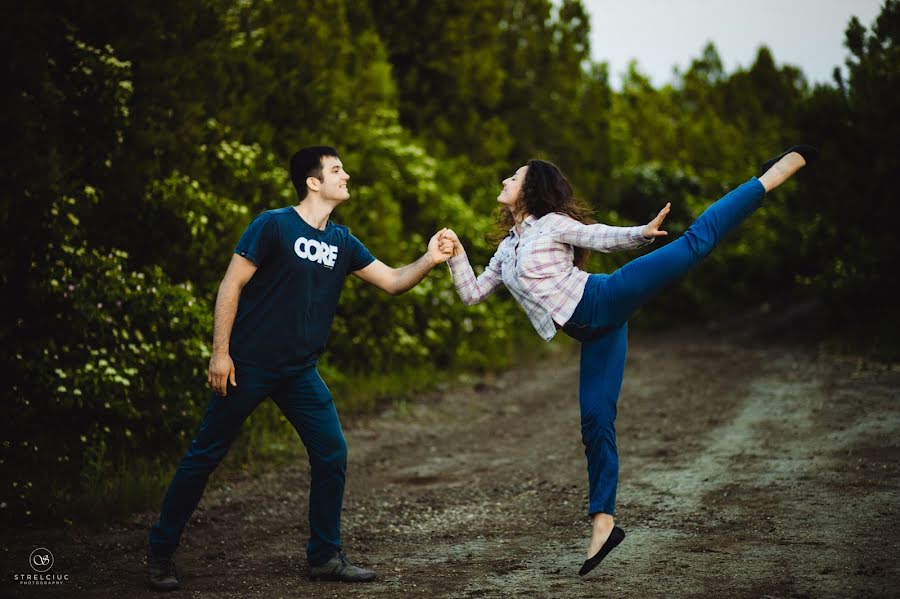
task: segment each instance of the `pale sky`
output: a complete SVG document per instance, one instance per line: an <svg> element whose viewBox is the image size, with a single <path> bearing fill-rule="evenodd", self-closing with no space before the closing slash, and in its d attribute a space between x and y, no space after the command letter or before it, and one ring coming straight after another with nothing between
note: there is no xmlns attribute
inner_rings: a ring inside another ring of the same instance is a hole
<svg viewBox="0 0 900 599"><path fill-rule="evenodd" d="M848 53L843 45L845 28L854 14L868 30L881 10L882 0L581 0L591 18L591 58L609 63L610 85L619 90L629 59L636 58L640 72L649 76L655 87L671 81L673 65L685 71L691 60L699 56L709 40L715 44L727 73L751 65L761 44L769 47L778 65L791 64L801 68L810 83L831 82L834 66L843 66Z"/></svg>

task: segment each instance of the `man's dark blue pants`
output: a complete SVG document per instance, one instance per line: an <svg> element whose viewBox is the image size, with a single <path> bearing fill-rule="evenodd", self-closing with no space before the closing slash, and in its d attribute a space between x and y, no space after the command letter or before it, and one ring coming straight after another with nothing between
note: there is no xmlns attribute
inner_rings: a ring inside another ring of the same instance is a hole
<svg viewBox="0 0 900 599"><path fill-rule="evenodd" d="M271 397L298 433L307 450L311 471L309 502L310 539L307 545L307 559L312 566L324 563L340 548L340 525L347 459L347 447L331 393L319 375L314 364L300 368L270 370L235 361L237 387L229 386L226 398L213 393L200 429L178 467L165 497L159 520L151 529L149 536L151 550L158 555L170 555L175 551L184 528L198 504L210 475L224 457L246 419L265 398Z"/></svg>

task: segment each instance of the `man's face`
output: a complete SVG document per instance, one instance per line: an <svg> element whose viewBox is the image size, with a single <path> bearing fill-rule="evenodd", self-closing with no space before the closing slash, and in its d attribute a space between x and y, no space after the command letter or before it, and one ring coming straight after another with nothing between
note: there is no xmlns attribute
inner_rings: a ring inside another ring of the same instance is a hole
<svg viewBox="0 0 900 599"><path fill-rule="evenodd" d="M343 168L343 165L339 158L331 156L326 156L322 158L323 171L322 174L322 180L319 185L319 192L323 199L339 202L343 202L349 198L349 192L347 187L347 183L350 177Z"/></svg>

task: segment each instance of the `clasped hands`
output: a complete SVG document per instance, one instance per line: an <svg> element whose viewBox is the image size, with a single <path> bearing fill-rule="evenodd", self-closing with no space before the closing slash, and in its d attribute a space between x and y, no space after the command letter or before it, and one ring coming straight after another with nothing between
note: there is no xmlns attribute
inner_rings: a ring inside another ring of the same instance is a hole
<svg viewBox="0 0 900 599"><path fill-rule="evenodd" d="M438 264L445 262L450 258L464 253L463 247L456 234L450 229L444 228L437 232L430 240L428 246L428 255Z"/></svg>

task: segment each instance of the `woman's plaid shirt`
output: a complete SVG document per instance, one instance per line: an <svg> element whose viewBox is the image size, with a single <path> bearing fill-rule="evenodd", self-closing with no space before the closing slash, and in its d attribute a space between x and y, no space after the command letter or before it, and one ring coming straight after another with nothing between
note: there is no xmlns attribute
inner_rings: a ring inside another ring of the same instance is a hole
<svg viewBox="0 0 900 599"><path fill-rule="evenodd" d="M504 284L525 311L538 333L547 341L553 338L557 329L555 324L564 325L574 312L582 297L589 274L574 266L574 246L607 253L643 247L653 241L642 236L643 226L627 227L614 227L601 224L586 225L560 213L552 213L537 219L530 215L523 221L521 235L513 228L499 246L484 272L476 278L465 253L448 260L456 289L463 302L470 305L480 302Z"/></svg>

